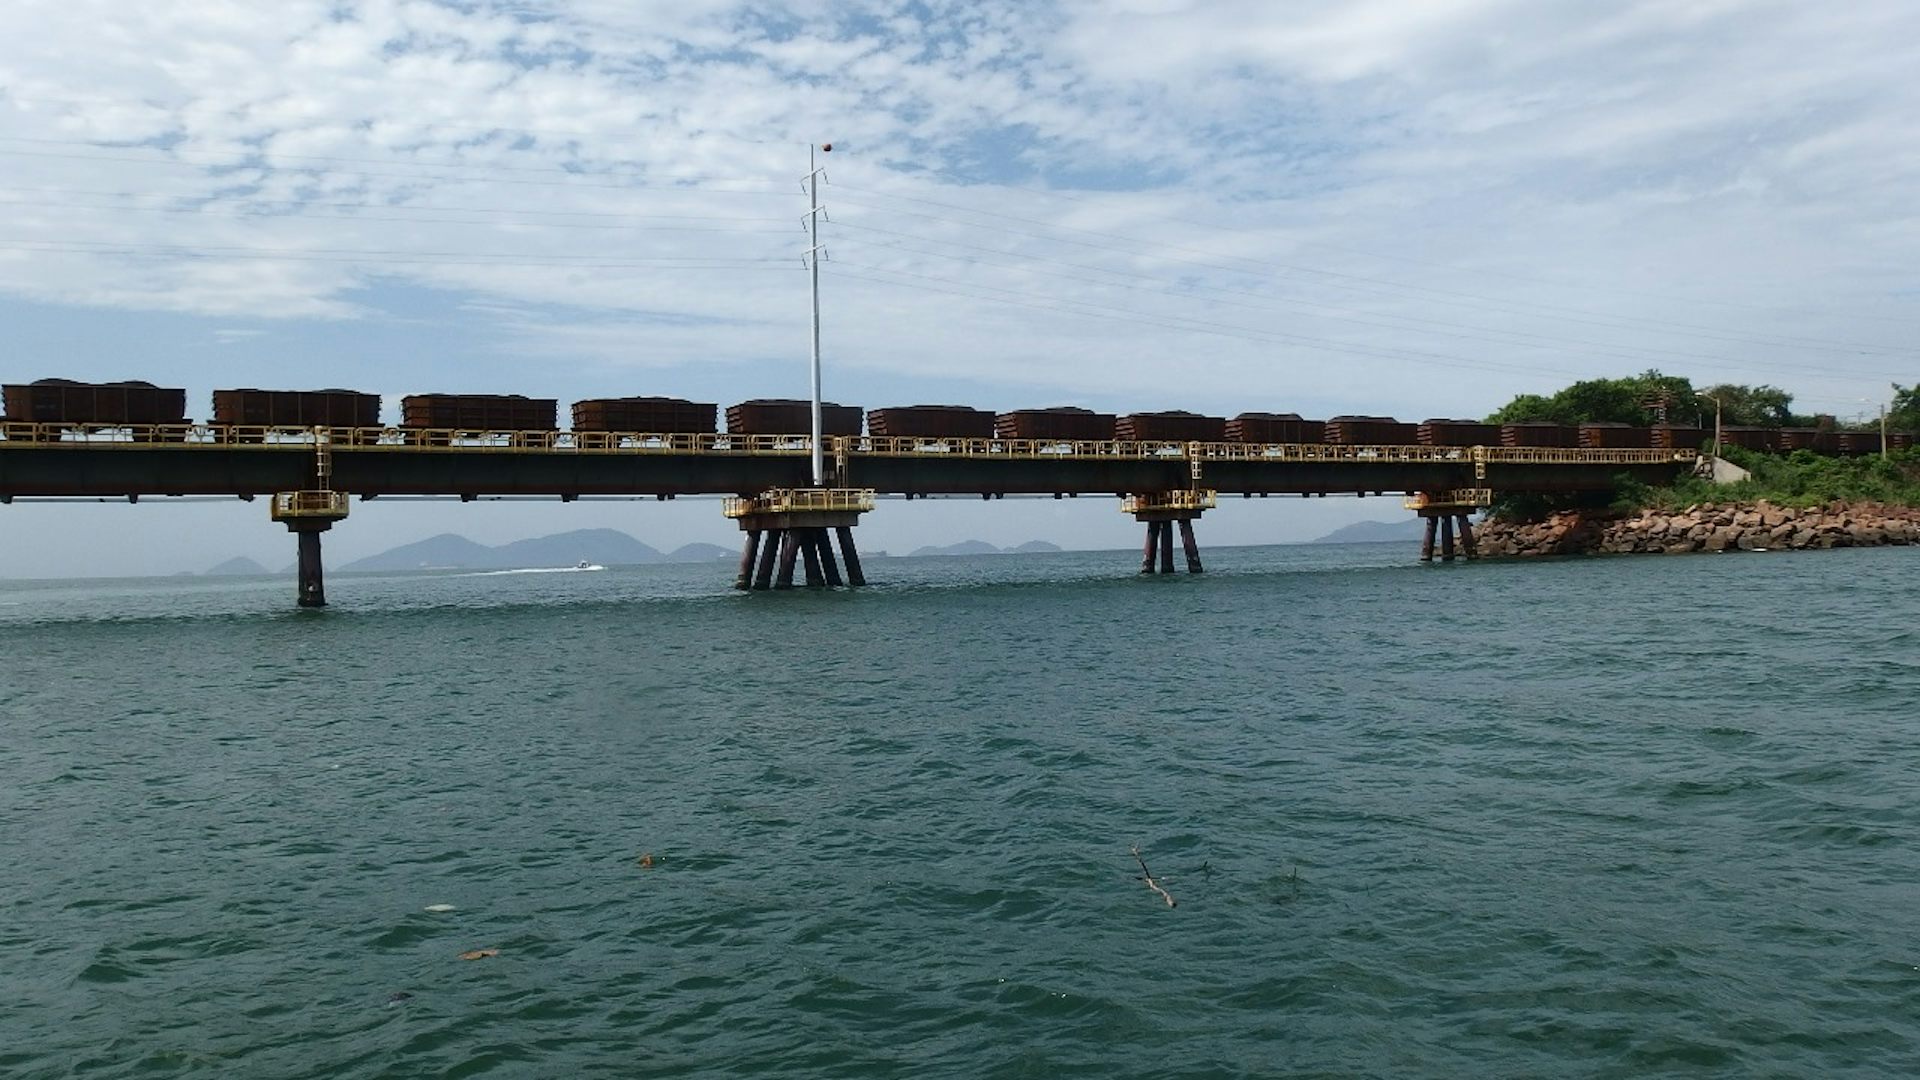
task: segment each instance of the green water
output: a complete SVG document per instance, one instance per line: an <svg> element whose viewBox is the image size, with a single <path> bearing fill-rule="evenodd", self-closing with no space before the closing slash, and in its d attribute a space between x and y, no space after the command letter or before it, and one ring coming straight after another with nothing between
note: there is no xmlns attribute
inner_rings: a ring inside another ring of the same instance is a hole
<svg viewBox="0 0 1920 1080"><path fill-rule="evenodd" d="M0 1076L744 1076L1890 1076L1920 1073L1920 634L1916 549L1418 567L1404 545L1214 550L1203 578L1136 579L1129 553L875 561L860 593L732 594L724 565L545 575L334 577L326 612L295 611L289 580L0 584ZM1171 909L1140 880L1132 844L1180 903Z"/></svg>

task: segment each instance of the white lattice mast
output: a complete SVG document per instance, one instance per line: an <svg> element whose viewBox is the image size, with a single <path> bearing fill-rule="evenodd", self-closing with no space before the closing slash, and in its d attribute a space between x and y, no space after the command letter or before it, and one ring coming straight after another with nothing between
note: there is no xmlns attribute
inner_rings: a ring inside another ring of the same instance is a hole
<svg viewBox="0 0 1920 1080"><path fill-rule="evenodd" d="M812 309L811 336L811 445L812 484L816 487L825 487L822 400L822 380L820 336L819 264L825 251L819 239L819 222L824 209L819 202L818 183L824 176L824 169L818 166L814 144L809 144L809 172L805 181L810 203L807 221L809 238L808 263L810 268ZM831 152L831 142L818 146L819 152Z"/></svg>

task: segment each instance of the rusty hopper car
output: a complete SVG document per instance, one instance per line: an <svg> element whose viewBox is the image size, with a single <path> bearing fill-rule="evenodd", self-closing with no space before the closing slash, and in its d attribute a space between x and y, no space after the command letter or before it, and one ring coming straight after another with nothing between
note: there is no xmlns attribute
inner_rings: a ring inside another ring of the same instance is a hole
<svg viewBox="0 0 1920 1080"><path fill-rule="evenodd" d="M1416 434L1420 445L1462 447L1499 445L1501 432L1497 425L1466 420L1428 419L1419 425Z"/></svg>
<svg viewBox="0 0 1920 1080"><path fill-rule="evenodd" d="M1573 448L1578 446L1578 430L1572 427L1550 422L1521 422L1501 425L1501 446L1513 447Z"/></svg>
<svg viewBox="0 0 1920 1080"><path fill-rule="evenodd" d="M1114 439L1116 418L1114 414L1097 413L1079 407L1053 407L1055 408L1019 410L998 414L995 423L995 434L997 438L1077 441L1105 441Z"/></svg>
<svg viewBox="0 0 1920 1080"><path fill-rule="evenodd" d="M655 434L706 434L715 432L718 407L714 404L693 402L678 398L654 396L632 396L620 398L586 399L572 404L572 430L579 432L629 432Z"/></svg>
<svg viewBox="0 0 1920 1080"><path fill-rule="evenodd" d="M1226 440L1244 443L1269 444L1319 444L1325 442L1325 421L1305 420L1295 413L1244 412L1227 421L1224 432Z"/></svg>
<svg viewBox="0 0 1920 1080"><path fill-rule="evenodd" d="M376 427L380 425L380 395L346 390L288 391L249 389L214 390L212 397L212 424L289 427Z"/></svg>
<svg viewBox="0 0 1920 1080"><path fill-rule="evenodd" d="M1177 410L1170 411L1133 413L1117 417L1114 438L1124 441L1176 442L1219 442L1225 439L1226 419Z"/></svg>
<svg viewBox="0 0 1920 1080"><path fill-rule="evenodd" d="M1756 451L1772 451L1779 448L1779 429L1751 426L1724 426L1722 430L1722 436L1728 445Z"/></svg>
<svg viewBox="0 0 1920 1080"><path fill-rule="evenodd" d="M161 388L143 381L88 383L62 379L42 379L29 384L0 386L0 397L4 402L6 420L17 423L131 425L185 424L185 389Z"/></svg>
<svg viewBox="0 0 1920 1080"><path fill-rule="evenodd" d="M994 413L962 406L920 405L869 410L866 415L867 433L876 437L909 437L951 439L990 439L994 437Z"/></svg>
<svg viewBox="0 0 1920 1080"><path fill-rule="evenodd" d="M754 399L727 407L726 413L726 429L729 434L789 435L808 435L811 431L811 402L806 400L784 399ZM861 433L862 411L859 407L822 402L822 431L824 436L857 436Z"/></svg>
<svg viewBox="0 0 1920 1080"><path fill-rule="evenodd" d="M1671 425L1656 425L1650 429L1650 445L1655 448L1666 449L1688 449L1697 450L1703 445L1706 436L1702 428L1695 426Z"/></svg>
<svg viewBox="0 0 1920 1080"><path fill-rule="evenodd" d="M1579 441L1581 447L1596 449L1624 449L1649 447L1651 443L1651 429L1615 422L1589 422L1579 425Z"/></svg>
<svg viewBox="0 0 1920 1080"><path fill-rule="evenodd" d="M1842 454L1840 434L1830 429L1812 428L1782 428L1777 430L1775 449L1782 452L1804 449L1824 454Z"/></svg>
<svg viewBox="0 0 1920 1080"><path fill-rule="evenodd" d="M1330 418L1326 423L1325 441L1331 444L1354 445L1412 445L1417 441L1418 424L1402 423L1391 417L1344 415Z"/></svg>
<svg viewBox="0 0 1920 1080"><path fill-rule="evenodd" d="M1833 453L1846 456L1865 456L1881 453L1881 433L1876 429L1870 432L1859 431L1832 433L1834 445ZM1888 448L1892 447L1892 437L1888 436Z"/></svg>
<svg viewBox="0 0 1920 1080"><path fill-rule="evenodd" d="M1902 450L1912 448L1915 444L1915 433L1906 431L1893 431L1888 433L1887 442L1889 450Z"/></svg>
<svg viewBox="0 0 1920 1080"><path fill-rule="evenodd" d="M550 431L556 430L557 404L556 399L534 399L519 395L421 394L402 398L402 426L413 429L446 429L467 432Z"/></svg>

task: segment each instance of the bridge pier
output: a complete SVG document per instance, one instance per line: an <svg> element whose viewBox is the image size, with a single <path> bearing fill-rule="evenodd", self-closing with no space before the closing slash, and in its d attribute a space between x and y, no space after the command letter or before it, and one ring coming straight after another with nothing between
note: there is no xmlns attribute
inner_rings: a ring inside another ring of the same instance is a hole
<svg viewBox="0 0 1920 1080"><path fill-rule="evenodd" d="M1121 509L1147 526L1140 573L1149 575L1157 572L1164 575L1175 573L1174 536L1177 525L1189 574L1199 574L1203 570L1192 522L1218 503L1216 493L1210 490L1179 490L1128 496L1123 501Z"/></svg>
<svg viewBox="0 0 1920 1080"><path fill-rule="evenodd" d="M867 489L773 489L756 496L744 496L728 499L723 512L738 523L746 538L734 588L756 591L792 589L796 567L801 569L808 587L857 587L866 585L852 531L862 513L872 510L874 492ZM847 569L844 580L832 548L836 537Z"/></svg>
<svg viewBox="0 0 1920 1080"><path fill-rule="evenodd" d="M1471 526L1471 513L1491 504L1491 491L1487 489L1461 489L1452 491L1412 494L1403 504L1424 519L1424 530L1419 557L1423 564L1434 560L1437 533L1440 561L1452 563L1458 555L1472 561L1478 558L1477 544ZM1456 549L1456 528L1458 532L1459 544Z"/></svg>
<svg viewBox="0 0 1920 1080"><path fill-rule="evenodd" d="M298 577L296 601L300 607L315 608L326 606L320 534L348 515L347 493L327 490L309 490L276 494L270 510L272 520L282 522L298 539Z"/></svg>

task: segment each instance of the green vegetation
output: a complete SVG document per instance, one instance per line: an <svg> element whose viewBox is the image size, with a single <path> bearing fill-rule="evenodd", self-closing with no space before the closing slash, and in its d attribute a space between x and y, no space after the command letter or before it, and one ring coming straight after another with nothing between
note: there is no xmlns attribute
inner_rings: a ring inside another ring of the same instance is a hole
<svg viewBox="0 0 1920 1080"><path fill-rule="evenodd" d="M1576 383L1550 396L1522 394L1487 418L1490 423L1552 422L1571 425L1586 422L1608 422L1644 426L1655 424L1662 408L1671 423L1683 424L1700 423L1702 402L1687 377L1667 376L1651 370L1636 376L1618 379L1595 379ZM1712 417L1710 403L1704 416L1709 425Z"/></svg>
<svg viewBox="0 0 1920 1080"><path fill-rule="evenodd" d="M1712 427L1717 400L1722 422L1726 426L1814 427L1821 418L1794 413L1791 393L1769 385L1718 384L1699 389L1687 378L1651 370L1625 378L1584 380L1550 395L1521 394L1487 418L1492 424L1543 421L1572 425L1594 422L1650 426L1660 422L1663 412L1669 424ZM1920 384L1908 389L1894 384L1894 401L1889 416L1890 425L1901 430L1920 428ZM1865 428L1877 426L1877 418L1838 428Z"/></svg>
<svg viewBox="0 0 1920 1080"><path fill-rule="evenodd" d="M1752 479L1731 485L1717 485L1688 475L1667 486L1651 487L1624 479L1612 505L1623 511L1650 508L1673 511L1696 503L1768 501L1776 505L1806 508L1836 501L1920 506L1920 448L1895 451L1884 461L1878 454L1864 457L1833 457L1802 450L1782 456L1727 448L1726 459L1752 472Z"/></svg>
<svg viewBox="0 0 1920 1080"><path fill-rule="evenodd" d="M1649 487L1624 477L1614 496L1504 496L1495 501L1494 516L1515 520L1536 520L1553 511L1610 506L1624 512L1647 508L1674 510L1696 503L1768 501L1780 506L1807 507L1837 501L1920 506L1920 448L1898 451L1889 456L1835 457L1802 450L1781 456L1727 447L1722 456L1753 473L1751 481L1721 486L1688 475L1662 487ZM1696 390L1690 379L1649 370L1633 377L1579 381L1549 396L1519 395L1487 419L1493 423L1544 421L1566 424L1607 422L1646 426L1658 423L1663 410L1668 423L1712 428L1716 398L1726 426L1815 427L1817 419L1792 412L1792 395L1773 386L1722 384ZM1890 431L1920 431L1920 385L1908 387L1895 384L1886 422ZM1836 426L1843 429L1878 430L1876 418Z"/></svg>
<svg viewBox="0 0 1920 1080"><path fill-rule="evenodd" d="M1913 431L1920 430L1920 384L1910 387L1903 387L1896 383L1891 386L1895 394L1888 408L1887 423L1891 430Z"/></svg>

